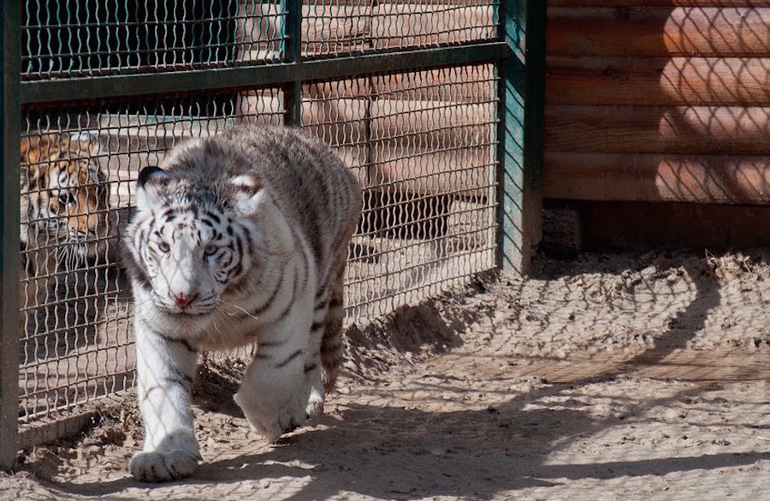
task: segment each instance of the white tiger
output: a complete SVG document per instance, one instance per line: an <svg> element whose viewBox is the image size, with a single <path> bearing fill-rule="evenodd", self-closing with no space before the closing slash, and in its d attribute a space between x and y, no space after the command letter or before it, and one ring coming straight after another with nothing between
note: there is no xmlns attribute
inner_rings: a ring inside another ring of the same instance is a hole
<svg viewBox="0 0 770 501"><path fill-rule="evenodd" d="M194 436L190 393L199 351L235 347L256 341L257 351L234 398L252 427L271 442L323 411L325 394L335 383L342 354L342 284L348 245L361 213L361 190L354 176L329 149L293 128L240 126L212 138L191 140L171 150L159 167L146 167L140 172L136 194L137 210L125 233L126 264L134 294L139 404L145 428L144 449L133 457L129 466L132 476L143 481L166 481L191 475L200 459L199 447Z"/></svg>

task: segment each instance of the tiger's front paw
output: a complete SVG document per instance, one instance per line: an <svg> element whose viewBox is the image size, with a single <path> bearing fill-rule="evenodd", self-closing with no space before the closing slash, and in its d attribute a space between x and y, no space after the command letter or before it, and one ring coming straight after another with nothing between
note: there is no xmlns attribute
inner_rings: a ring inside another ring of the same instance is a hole
<svg viewBox="0 0 770 501"><path fill-rule="evenodd" d="M179 437L166 440L155 450L139 452L134 455L129 464L129 469L132 475L136 480L144 482L163 482L182 479L191 475L197 467L198 462L201 458L194 437Z"/></svg>

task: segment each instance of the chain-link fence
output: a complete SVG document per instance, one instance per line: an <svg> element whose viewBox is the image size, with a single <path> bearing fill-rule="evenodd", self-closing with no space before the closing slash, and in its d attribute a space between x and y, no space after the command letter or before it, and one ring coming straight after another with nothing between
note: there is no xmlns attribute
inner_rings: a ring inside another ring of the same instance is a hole
<svg viewBox="0 0 770 501"><path fill-rule="evenodd" d="M350 248L346 292L348 323L359 323L428 297L477 273L517 260L509 249L524 249L522 241L523 57L524 8L519 1L475 0L432 0L409 3L364 0L250 1L153 0L148 2L32 0L6 7L4 97L13 93L14 77L21 81L20 129L6 110L4 137L3 347L18 346L18 369L11 354L2 359L4 420L0 424L4 440L15 441L17 425L24 446L67 432L63 423L88 407L132 387L134 380L132 304L118 257L119 238L134 206L134 183L141 167L157 164L166 150L188 137L212 135L242 122L304 126L333 148L364 186L364 212ZM12 180L19 185L20 231L9 228L16 195ZM9 382L12 370L18 377L18 415ZM18 318L15 312L14 267L19 271ZM7 40L17 28L21 47ZM18 237L22 259L12 250ZM507 56L517 64L503 64Z"/></svg>

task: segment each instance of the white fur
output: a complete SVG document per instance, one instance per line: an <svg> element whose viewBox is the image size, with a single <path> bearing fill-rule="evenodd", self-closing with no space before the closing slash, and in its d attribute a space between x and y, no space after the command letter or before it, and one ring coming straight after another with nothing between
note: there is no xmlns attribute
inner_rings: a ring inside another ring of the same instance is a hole
<svg viewBox="0 0 770 501"><path fill-rule="evenodd" d="M172 340L181 339L198 350L232 348L256 340L261 354L270 354L270 360L257 356L247 370L235 399L252 427L271 442L277 440L284 431L303 424L309 415L317 416L323 408L323 391L320 375L320 360L307 360L318 349L310 346L310 328L313 320L316 273L308 244L301 239L296 243L282 214L263 190L238 204L243 216L251 216L254 227L269 227L273 230L266 238L270 253L277 258L266 268L261 291L252 291L230 304L216 303L211 310L190 308L191 313L205 312L194 316L179 316L171 297L179 293L200 297L222 294L221 286L214 279L210 268L202 264L190 234L176 227L176 244L157 268L150 267L153 290L150 294L137 283L133 285L136 321L138 394L146 432L144 449L131 460L130 470L136 478L151 481L164 481L189 475L199 455L192 422L189 393L179 385L164 385L165 380L179 373L194 375L197 360L184 345ZM259 315L238 324L230 323L228 317L252 310L265 302L280 278L284 285L270 307ZM145 193L142 199L145 206L137 225L151 218L151 206L156 200ZM299 349L304 353L280 368L275 366L275 360L283 360ZM305 375L304 366L313 362L317 368ZM138 260L143 258L133 246L132 251ZM295 292L292 287L295 280L301 285ZM279 318L288 307L289 315Z"/></svg>
<svg viewBox="0 0 770 501"><path fill-rule="evenodd" d="M257 351L234 398L251 426L271 442L323 410L325 392L332 389L341 358L341 291L347 245L361 214L361 192L354 176L333 153L295 129L242 126L226 131L214 138L191 140L169 151L161 166L168 169L145 171L136 194L137 210L125 233L126 263L134 293L137 352L138 394L146 432L145 448L132 459L129 469L136 478L147 481L162 481L189 476L199 460L190 407L190 385L196 370L197 352L257 343ZM239 246L226 244L226 238L241 238L244 251L241 263L231 259Z"/></svg>

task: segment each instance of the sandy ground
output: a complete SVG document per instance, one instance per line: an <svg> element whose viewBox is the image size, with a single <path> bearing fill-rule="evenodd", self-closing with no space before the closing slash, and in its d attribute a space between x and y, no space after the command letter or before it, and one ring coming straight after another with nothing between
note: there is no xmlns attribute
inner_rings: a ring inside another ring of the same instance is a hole
<svg viewBox="0 0 770 501"><path fill-rule="evenodd" d="M192 479L153 487L135 482L125 471L128 459L142 440L133 400L107 411L92 431L77 439L25 452L17 472L0 476L0 499L189 499L204 500L289 499L365 499L676 500L770 499L770 307L770 251L717 256L709 254L585 255L572 262L538 258L536 272L525 281L488 276L422 305L401 308L395 314L372 325L350 328L346 373L328 403L327 414L270 446L250 430L230 398L240 363L206 363L197 386L195 415L204 461Z"/></svg>

